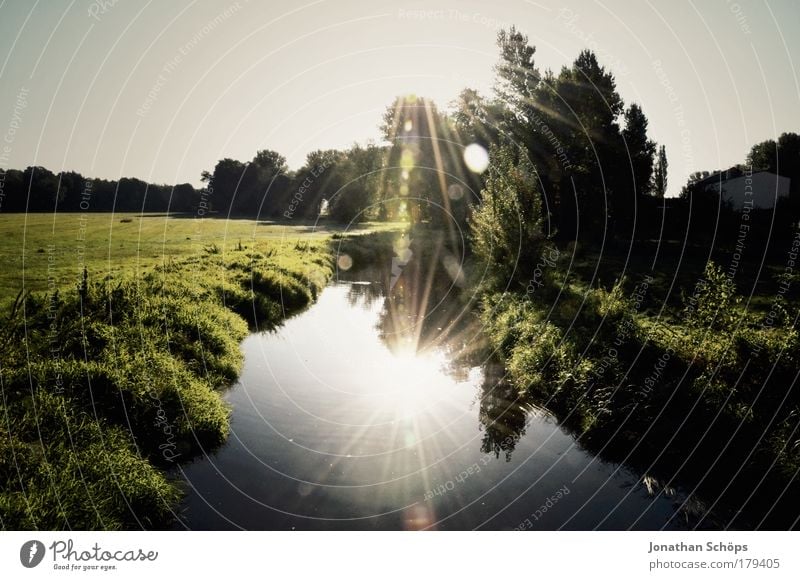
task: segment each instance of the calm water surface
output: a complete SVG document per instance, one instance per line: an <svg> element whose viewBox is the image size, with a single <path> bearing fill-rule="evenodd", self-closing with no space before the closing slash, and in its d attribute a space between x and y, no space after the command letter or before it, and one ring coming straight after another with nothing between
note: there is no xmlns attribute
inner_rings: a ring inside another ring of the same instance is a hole
<svg viewBox="0 0 800 580"><path fill-rule="evenodd" d="M650 496L639 478L621 465L606 463L586 451L547 412L516 400L498 365L487 363L480 332L445 284L444 290L418 291L365 275L330 285L311 308L286 322L276 331L251 334L244 342L245 365L239 382L225 394L233 409L230 439L221 448L181 468L189 490L181 511L179 526L194 529L574 529L680 528L684 519L674 514L681 497Z"/></svg>

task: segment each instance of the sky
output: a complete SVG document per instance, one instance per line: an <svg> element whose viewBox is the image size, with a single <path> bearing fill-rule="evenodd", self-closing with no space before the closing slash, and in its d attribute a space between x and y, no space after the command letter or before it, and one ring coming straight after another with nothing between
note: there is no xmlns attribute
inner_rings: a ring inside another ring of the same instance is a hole
<svg viewBox="0 0 800 580"><path fill-rule="evenodd" d="M396 95L413 94L431 98L444 108L467 86L491 95L497 58L497 30L514 24L526 34L536 49L537 67L556 71L572 62L582 48L591 48L615 76L625 103L639 102L650 121L650 137L666 147L669 163L669 193L675 195L693 171L723 168L743 162L752 144L789 131L800 132L800 6L792 0L621 1L427 0L423 2L371 0L255 1L7 0L0 3L0 166L18 168L35 165L110 179L134 176L151 182L199 184L201 173L226 156L249 161L259 149L276 149L297 169L309 151L380 140L378 127L382 113Z"/></svg>

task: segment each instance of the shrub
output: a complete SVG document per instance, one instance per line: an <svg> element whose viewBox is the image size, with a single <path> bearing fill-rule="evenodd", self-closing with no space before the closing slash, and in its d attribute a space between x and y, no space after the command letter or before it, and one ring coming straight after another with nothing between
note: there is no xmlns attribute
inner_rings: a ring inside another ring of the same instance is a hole
<svg viewBox="0 0 800 580"><path fill-rule="evenodd" d="M503 285L513 279L527 282L536 262L543 237L542 226L541 193L538 187L538 178L532 165L524 154L517 154L513 149L506 147L492 148L486 185L481 194L481 203L473 213L470 224L474 252L496 279L496 283Z"/></svg>
<svg viewBox="0 0 800 580"><path fill-rule="evenodd" d="M735 327L740 318L740 314L737 309L740 299L736 294L735 286L732 280L723 272L722 268L709 261L706 265L702 278L697 283L693 295L685 299L684 316L688 324L709 330L729 330Z"/></svg>

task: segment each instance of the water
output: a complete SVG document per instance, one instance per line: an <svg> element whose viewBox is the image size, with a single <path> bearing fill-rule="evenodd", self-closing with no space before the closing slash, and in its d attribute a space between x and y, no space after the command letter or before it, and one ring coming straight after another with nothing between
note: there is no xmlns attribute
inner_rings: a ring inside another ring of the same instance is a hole
<svg viewBox="0 0 800 580"><path fill-rule="evenodd" d="M230 439L220 449L181 468L189 490L177 525L194 529L592 529L656 529L682 526L683 517L673 517L682 497L650 496L640 478L622 466L605 462L587 452L545 411L517 400L497 364L490 363L478 327L456 295L454 284L435 282L423 272L408 272L398 284L367 272L330 285L311 308L286 322L277 331L251 334L244 342L245 365L239 382L225 394L233 409Z"/></svg>

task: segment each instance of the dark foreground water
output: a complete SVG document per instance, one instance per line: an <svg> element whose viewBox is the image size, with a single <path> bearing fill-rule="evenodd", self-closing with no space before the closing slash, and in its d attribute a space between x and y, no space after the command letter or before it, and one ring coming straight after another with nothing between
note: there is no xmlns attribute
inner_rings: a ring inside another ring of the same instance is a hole
<svg viewBox="0 0 800 580"><path fill-rule="evenodd" d="M486 364L478 330L447 293L393 287L388 300L384 292L390 284L375 282L365 275L363 282L338 282L326 288L316 304L275 331L253 334L242 343L246 358L240 381L225 396L233 408L231 435L225 446L183 468L188 491L177 526L195 529L653 529L681 527L685 518L675 510L683 500L679 494L651 496L641 478L619 465L606 463L585 451L547 412L517 401L496 365Z"/></svg>

